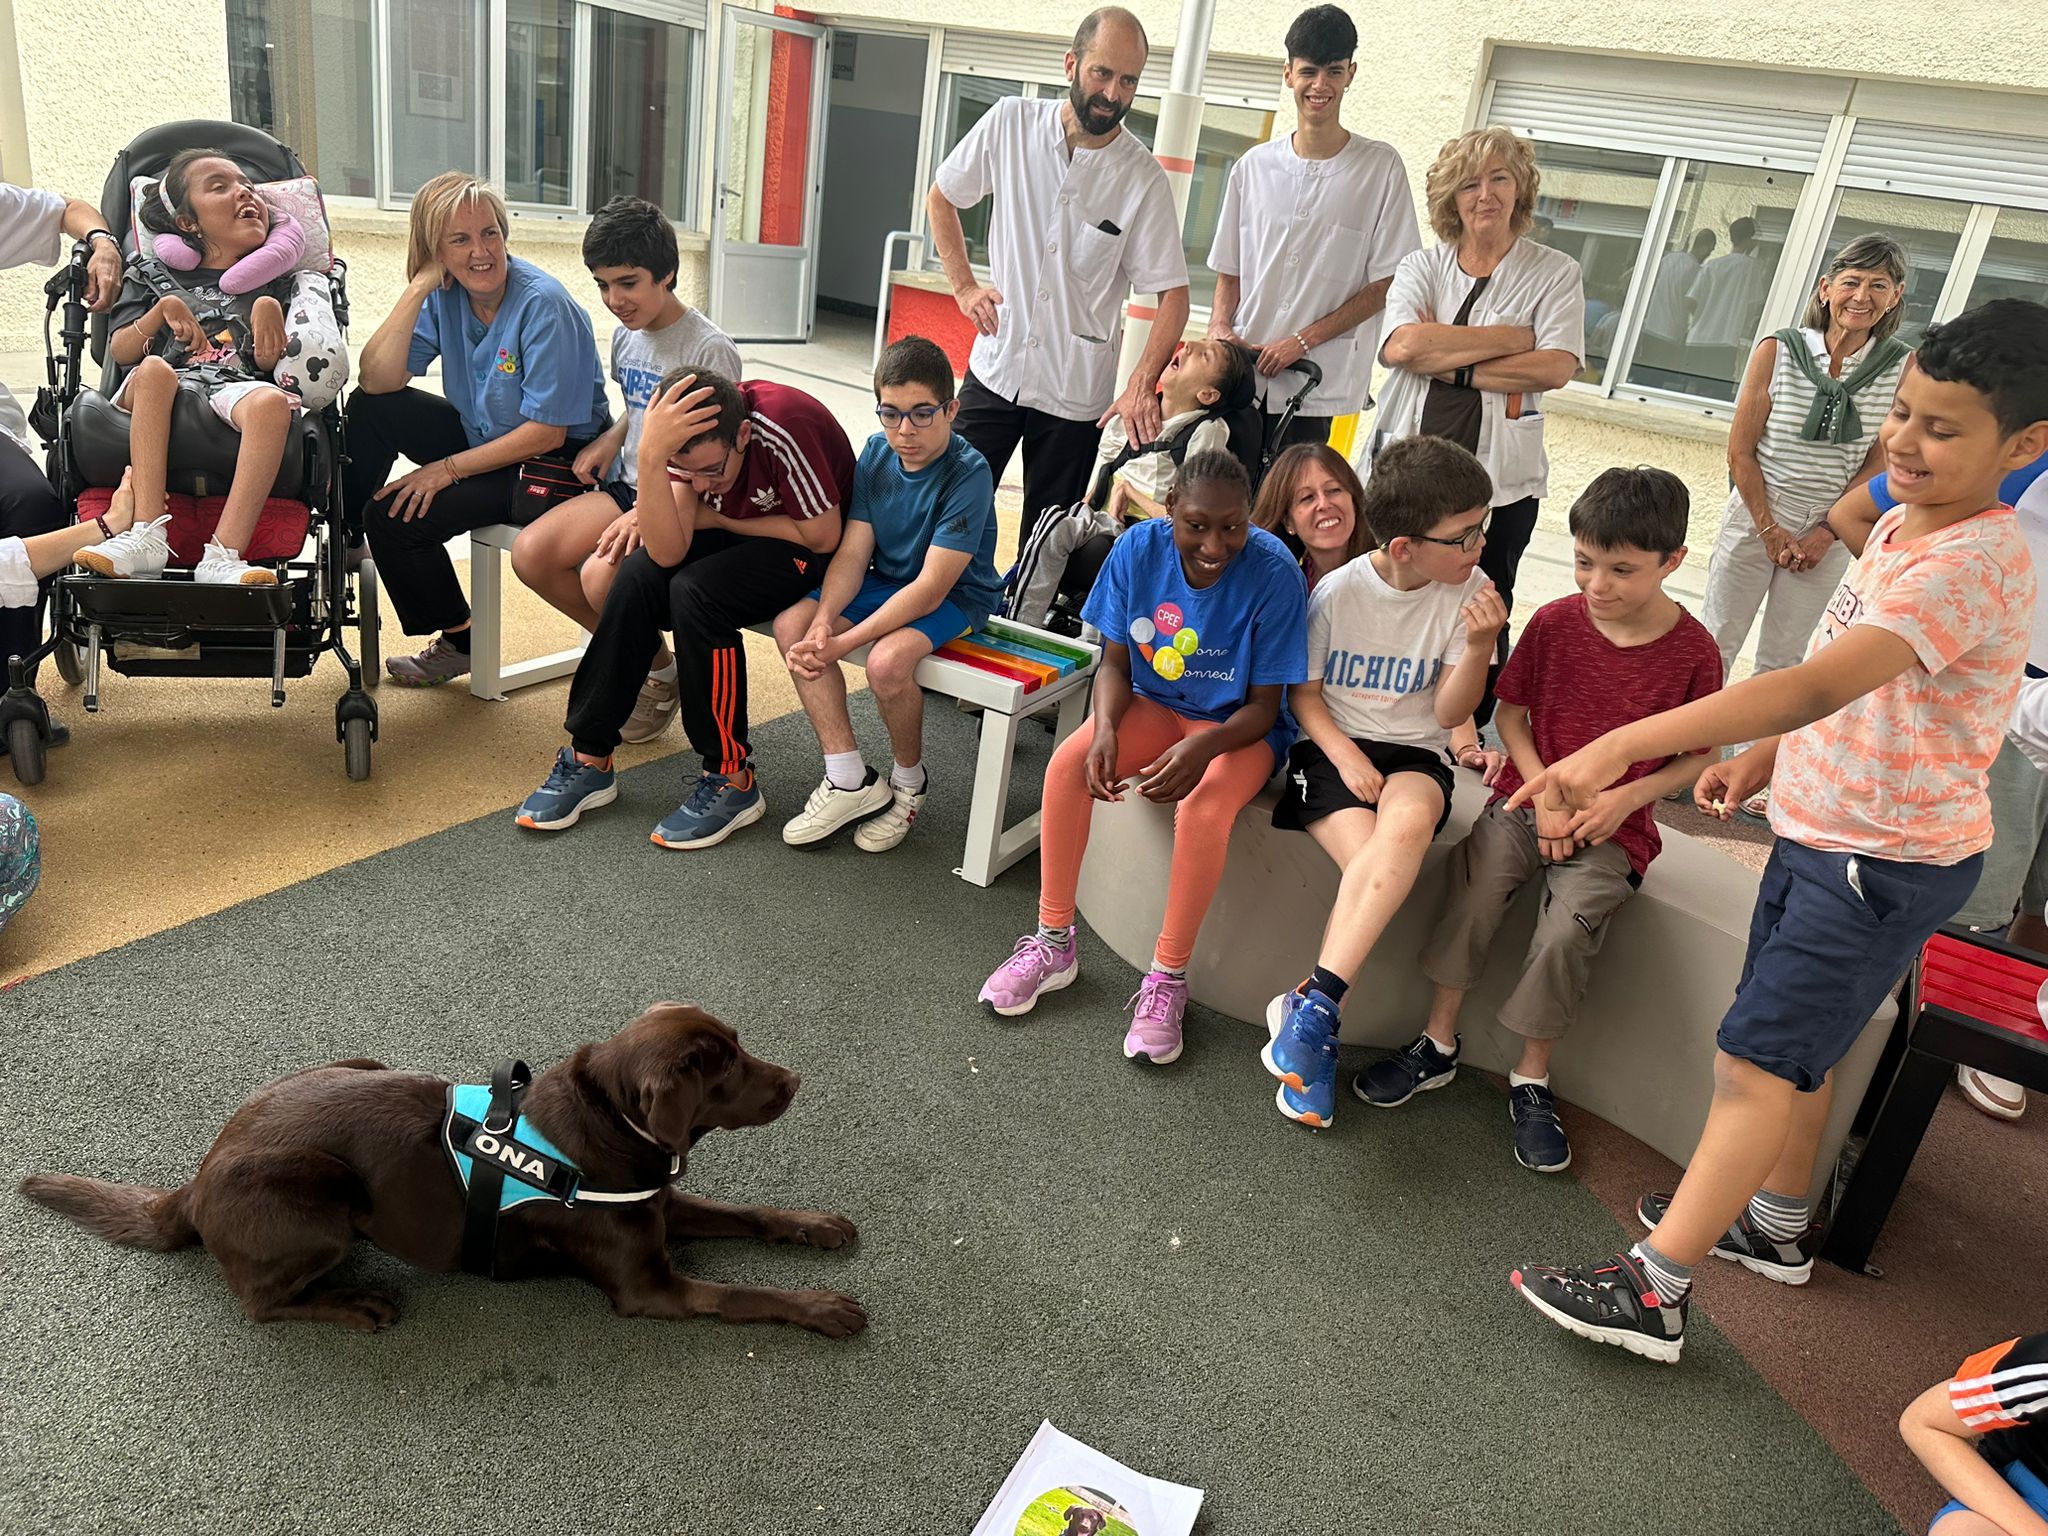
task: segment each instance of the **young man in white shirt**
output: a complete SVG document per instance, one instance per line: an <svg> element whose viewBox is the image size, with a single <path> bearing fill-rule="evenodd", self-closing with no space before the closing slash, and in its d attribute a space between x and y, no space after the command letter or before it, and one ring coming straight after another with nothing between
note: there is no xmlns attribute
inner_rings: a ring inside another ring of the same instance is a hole
<svg viewBox="0 0 2048 1536"><path fill-rule="evenodd" d="M960 310L978 331L955 428L986 460L998 484L1020 441L1024 454L1022 543L1044 507L1072 505L1085 494L1098 431L1115 414L1135 442L1152 442L1162 424L1155 384L1184 333L1189 310L1186 262L1169 188L1157 161L1121 124L1137 93L1149 46L1136 16L1114 5L1093 11L1081 23L1064 63L1070 91L1063 101L1004 99L995 104L946 156L926 201L932 237ZM1129 291L1157 294L1157 313L1147 346L1119 396L1114 394L1123 305ZM984 287L969 264L958 211L994 197L989 233L990 282Z"/></svg>
<svg viewBox="0 0 2048 1536"><path fill-rule="evenodd" d="M1305 355L1319 366L1324 382L1306 398L1278 449L1294 442L1327 442L1334 417L1366 407L1387 290L1401 259L1419 248L1418 226L1405 166L1390 145L1347 132L1340 120L1342 100L1356 73L1357 29L1348 15L1334 5L1317 5L1296 18L1285 37L1288 60L1283 78L1297 105L1297 126L1291 135L1253 147L1231 170L1208 264L1219 275L1208 334L1247 346L1259 354L1260 396L1270 438L1286 400L1304 381L1289 369Z"/></svg>

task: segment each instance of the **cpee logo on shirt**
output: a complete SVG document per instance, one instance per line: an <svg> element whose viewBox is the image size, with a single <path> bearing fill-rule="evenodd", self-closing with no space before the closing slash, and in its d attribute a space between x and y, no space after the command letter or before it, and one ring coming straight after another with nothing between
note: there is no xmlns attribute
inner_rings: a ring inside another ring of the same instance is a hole
<svg viewBox="0 0 2048 1536"><path fill-rule="evenodd" d="M1179 681L1185 677L1225 682L1234 680L1236 669L1234 665L1190 671L1189 662L1205 657L1220 658L1227 654L1221 647L1202 651L1198 631L1186 624L1184 613L1178 605L1169 601L1156 606L1150 618L1141 616L1130 620L1129 635L1140 656L1158 676L1169 682Z"/></svg>
<svg viewBox="0 0 2048 1536"><path fill-rule="evenodd" d="M496 354L495 371L507 375L516 375L519 371L519 359L507 349L501 347Z"/></svg>

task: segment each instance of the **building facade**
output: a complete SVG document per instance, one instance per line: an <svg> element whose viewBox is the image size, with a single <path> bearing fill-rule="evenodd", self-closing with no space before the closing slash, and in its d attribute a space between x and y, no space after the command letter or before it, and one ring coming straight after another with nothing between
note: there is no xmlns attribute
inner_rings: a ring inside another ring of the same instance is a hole
<svg viewBox="0 0 2048 1536"><path fill-rule="evenodd" d="M890 233L922 234L922 198L938 160L996 98L1057 93L1069 16L975 0L862 0L814 18L696 0L154 0L144 9L103 0L0 0L0 175L95 198L119 146L144 127L176 118L229 117L263 126L298 149L324 185L362 339L403 285L405 199L428 177L448 167L479 167L503 188L514 211L512 248L589 292L577 247L590 210L620 191L656 200L683 231L682 294L746 333L799 335L818 309L873 314ZM1993 295L2048 298L2048 32L2027 0L1978 0L1954 8L1875 0L1848 19L1759 0L1695 7L1532 0L1506 10L1474 0L1403 0L1356 12L1364 35L1346 122L1402 152L1417 190L1437 145L1470 125L1501 121L1535 139L1543 172L1540 237L1574 254L1586 272L1589 346L1581 378L1549 398L1553 518L1590 475L1609 463L1662 463L1685 475L1702 509L1721 501L1726 423L1743 359L1756 337L1793 320L1827 252L1866 228L1890 231L1910 252L1907 334ZM1185 223L1199 330L1211 282L1203 264L1229 164L1248 146L1292 126L1279 46L1292 6L1219 5L1204 84L1205 115ZM1150 135L1180 18L1171 0L1136 0L1155 45L1132 130ZM40 278L0 275L0 351L39 346ZM1704 325L1677 300L1702 262L1744 261L1739 301ZM916 240L895 246L907 283L935 281Z"/></svg>

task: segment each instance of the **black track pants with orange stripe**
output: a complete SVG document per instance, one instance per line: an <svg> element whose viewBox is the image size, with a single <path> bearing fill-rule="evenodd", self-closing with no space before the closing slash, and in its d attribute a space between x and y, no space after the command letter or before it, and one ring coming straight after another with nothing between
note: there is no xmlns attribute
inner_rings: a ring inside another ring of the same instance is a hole
<svg viewBox="0 0 2048 1536"><path fill-rule="evenodd" d="M746 664L740 629L771 619L818 587L830 557L785 540L746 537L709 528L696 532L684 561L677 567L659 567L642 548L623 561L570 691L566 725L576 751L602 756L615 749L665 630L672 633L678 666L681 720L688 739L709 772L736 773L749 755Z"/></svg>

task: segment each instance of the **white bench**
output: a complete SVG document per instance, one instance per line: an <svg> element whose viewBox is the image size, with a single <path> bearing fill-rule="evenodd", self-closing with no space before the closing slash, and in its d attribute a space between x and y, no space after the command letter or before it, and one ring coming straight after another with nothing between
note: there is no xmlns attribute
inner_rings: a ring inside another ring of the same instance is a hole
<svg viewBox="0 0 2048 1536"><path fill-rule="evenodd" d="M511 691L572 674L584 653L588 633L577 646L506 667L502 661L502 606L506 559L521 529L514 525L495 524L477 528L470 533L471 565L471 666L468 689L476 698L502 702Z"/></svg>
<svg viewBox="0 0 2048 1536"><path fill-rule="evenodd" d="M1617 913L1592 971L1580 1017L1558 1047L1550 1075L1559 1097L1607 1120L1682 1165L1694 1151L1712 1094L1716 1032L1739 980L1759 877L1711 846L1664 826L1662 850L1637 894ZM1273 828L1271 786L1241 811L1231 831L1226 871L1188 968L1190 998L1228 1016L1260 1025L1268 999L1298 982L1313 965L1340 873L1310 836ZM1415 961L1442 905L1449 855L1489 797L1474 775L1460 771L1449 823L1427 856L1413 892L1384 934L1346 1000L1342 1038L1346 1044L1399 1047L1419 1033L1434 991ZM1078 912L1127 964L1147 968L1161 921L1173 835L1172 809L1131 796L1119 805L1096 805L1078 892ZM1497 1023L1493 1013L1519 977L1541 885L1533 881L1503 924L1478 986L1468 995L1460 1023L1466 1063L1505 1075L1518 1059L1520 1040ZM1888 996L1834 1074L1836 1090L1822 1144L1820 1191L1877 1065L1898 1007ZM1339 1113L1364 1111L1346 1089ZM1246 1064L1259 1075L1248 1038Z"/></svg>

